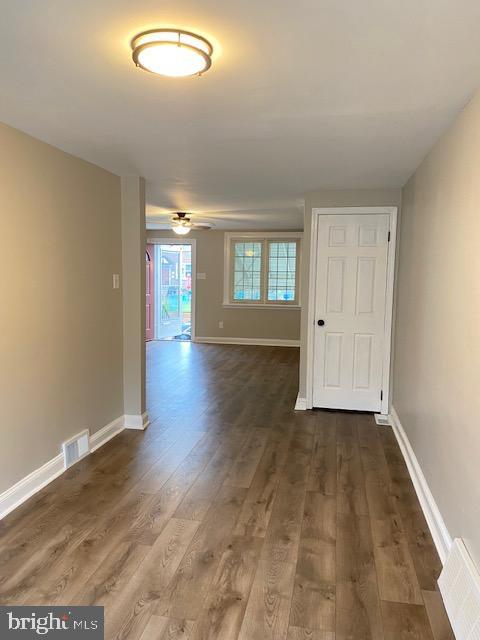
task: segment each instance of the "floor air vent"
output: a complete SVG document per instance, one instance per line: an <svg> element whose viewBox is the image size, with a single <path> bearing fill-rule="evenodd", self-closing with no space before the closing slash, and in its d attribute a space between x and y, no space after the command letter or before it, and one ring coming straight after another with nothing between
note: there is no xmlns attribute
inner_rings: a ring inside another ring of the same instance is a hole
<svg viewBox="0 0 480 640"><path fill-rule="evenodd" d="M438 582L450 622L457 640L480 640L480 575L469 554L462 540L458 538L453 541L451 550L443 569Z"/></svg>
<svg viewBox="0 0 480 640"><path fill-rule="evenodd" d="M89 431L85 430L75 436L62 444L62 446L64 457L64 467L66 469L74 464L89 453L90 449L89 442Z"/></svg>

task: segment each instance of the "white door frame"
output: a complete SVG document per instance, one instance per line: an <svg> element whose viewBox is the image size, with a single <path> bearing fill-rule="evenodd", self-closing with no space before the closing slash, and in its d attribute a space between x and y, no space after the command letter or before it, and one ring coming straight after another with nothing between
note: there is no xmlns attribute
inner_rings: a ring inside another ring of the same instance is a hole
<svg viewBox="0 0 480 640"><path fill-rule="evenodd" d="M191 310L191 341L193 342L196 336L195 329L196 321L196 239L192 238L184 238L186 237L179 238L165 237L161 238L157 237L146 237L146 244L175 245L191 245L192 276L192 287Z"/></svg>
<svg viewBox="0 0 480 640"><path fill-rule="evenodd" d="M382 207L332 207L312 208L312 214L310 248L309 283L307 318L306 355L306 409L313 409L313 376L314 354L314 328L316 303L315 296L317 261L318 224L320 215L347 215L388 214L390 218L390 238L387 261L386 306L384 333L384 341L385 349L383 357L382 385L383 393L381 404L381 414L388 414L390 405L390 390L392 338L393 304L397 225L398 207L394 206Z"/></svg>

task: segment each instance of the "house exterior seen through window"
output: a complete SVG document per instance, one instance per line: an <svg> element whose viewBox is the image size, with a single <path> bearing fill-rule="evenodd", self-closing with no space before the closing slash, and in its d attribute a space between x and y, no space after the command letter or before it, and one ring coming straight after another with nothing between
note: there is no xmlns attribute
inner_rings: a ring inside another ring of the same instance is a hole
<svg viewBox="0 0 480 640"><path fill-rule="evenodd" d="M246 237L239 234L228 234L226 246L226 281L228 285L227 296L223 303L231 304L272 305L277 306L290 305L299 306L298 278L299 272L300 242L299 237L281 237L263 236L259 234L250 234Z"/></svg>

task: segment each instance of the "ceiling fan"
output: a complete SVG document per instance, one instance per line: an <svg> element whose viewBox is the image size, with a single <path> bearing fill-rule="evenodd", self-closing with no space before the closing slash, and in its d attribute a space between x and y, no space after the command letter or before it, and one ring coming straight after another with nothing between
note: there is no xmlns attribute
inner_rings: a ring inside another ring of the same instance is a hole
<svg viewBox="0 0 480 640"><path fill-rule="evenodd" d="M174 232L179 235L185 235L189 233L191 229L198 230L210 230L212 227L212 225L207 223L192 223L190 217L188 217L186 212L177 212L175 216L172 219L172 223L171 227Z"/></svg>

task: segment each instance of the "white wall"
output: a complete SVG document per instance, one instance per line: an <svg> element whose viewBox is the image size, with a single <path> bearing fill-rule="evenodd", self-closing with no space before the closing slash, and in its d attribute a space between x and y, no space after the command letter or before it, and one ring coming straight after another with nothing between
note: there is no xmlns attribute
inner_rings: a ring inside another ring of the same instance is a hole
<svg viewBox="0 0 480 640"><path fill-rule="evenodd" d="M399 256L393 403L414 450L451 536L465 538L471 552L480 566L480 234L480 95L478 93L419 167L404 189Z"/></svg>

